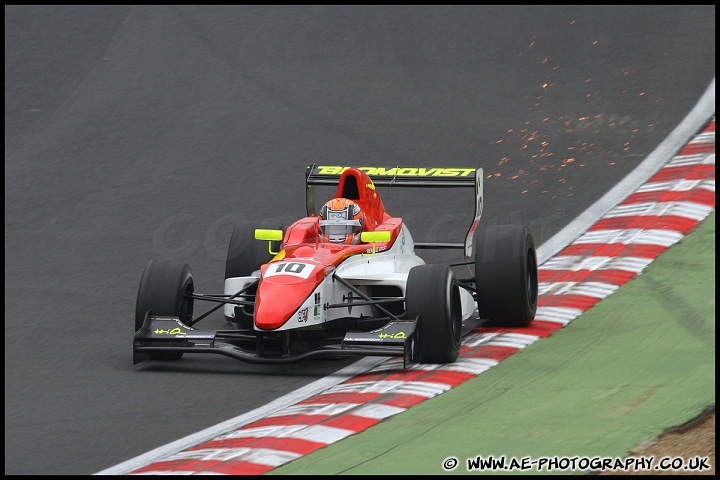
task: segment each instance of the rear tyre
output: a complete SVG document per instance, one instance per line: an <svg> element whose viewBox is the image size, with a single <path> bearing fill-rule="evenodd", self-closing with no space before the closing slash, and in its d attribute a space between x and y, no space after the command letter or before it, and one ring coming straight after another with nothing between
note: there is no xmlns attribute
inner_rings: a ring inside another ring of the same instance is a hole
<svg viewBox="0 0 720 480"><path fill-rule="evenodd" d="M537 310L538 294L538 273L536 252L533 236L527 227L520 225L489 226L477 233L474 242L476 247L475 266L475 280L477 295L477 302L480 318L489 320L485 325L499 327L528 327L533 321Z"/></svg>
<svg viewBox="0 0 720 480"><path fill-rule="evenodd" d="M273 257L268 250L268 243L254 239L254 228L248 223L243 223L234 228L230 241L226 263L225 278L242 277L250 276L254 271L259 270L262 265L269 262ZM226 321L235 324L241 328L248 328L252 326L254 308L249 306L235 306L235 318L225 316ZM255 293L254 289L245 293ZM272 251L276 251L275 244Z"/></svg>
<svg viewBox="0 0 720 480"><path fill-rule="evenodd" d="M433 264L413 267L409 272L406 289L406 319L413 319L420 315L417 330L416 347L420 363L448 363L453 362L458 358L461 341L462 319L461 302L458 282L453 271L449 265Z"/></svg>
<svg viewBox="0 0 720 480"><path fill-rule="evenodd" d="M268 250L267 242L256 240L254 229L248 222L234 227L229 246L226 263L225 278L250 276L254 271L259 270L262 265L270 261L272 257Z"/></svg>
<svg viewBox="0 0 720 480"><path fill-rule="evenodd" d="M194 303L193 299L185 295L194 293L194 283L191 269L187 264L160 259L153 259L147 265L142 276L137 297L135 319L135 329L136 333L142 326L148 310L154 316L172 316L179 317L180 321L187 324L192 320ZM182 358L182 352L155 352L150 354L150 358L156 360L176 360Z"/></svg>

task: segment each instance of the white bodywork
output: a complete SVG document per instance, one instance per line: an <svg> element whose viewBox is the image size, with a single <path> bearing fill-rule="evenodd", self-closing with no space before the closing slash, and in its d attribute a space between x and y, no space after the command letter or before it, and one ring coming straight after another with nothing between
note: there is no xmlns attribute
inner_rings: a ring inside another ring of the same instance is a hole
<svg viewBox="0 0 720 480"><path fill-rule="evenodd" d="M415 254L413 238L404 224L401 231L390 249L372 254L351 256L342 262L333 273L352 285L363 293L368 294L367 286L378 285L393 286L399 288L403 297L405 296L407 280L410 269L416 266L425 264L424 260ZM339 318L354 317L370 317L374 314L370 305L353 306L348 297L363 301L361 297L354 293L339 281L335 281L331 272L318 285L287 322L275 331L305 328ZM252 276L229 278L225 280L224 291L225 295L233 295L254 281L261 275L257 270ZM460 288L463 321L472 315L475 309L475 300L467 290ZM226 317L235 318L235 306L231 304L224 304L224 313ZM348 308L325 308L330 304L347 303ZM304 262L301 258L292 262ZM368 253L372 247L368 244Z"/></svg>

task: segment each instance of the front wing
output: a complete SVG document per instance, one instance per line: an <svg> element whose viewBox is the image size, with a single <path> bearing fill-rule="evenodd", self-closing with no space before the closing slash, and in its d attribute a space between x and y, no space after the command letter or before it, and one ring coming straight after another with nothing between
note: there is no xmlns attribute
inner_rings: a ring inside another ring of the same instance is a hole
<svg viewBox="0 0 720 480"><path fill-rule="evenodd" d="M133 363L136 364L149 359L189 353L207 353L223 355L249 363L258 364L287 364L317 357L373 356L404 357L404 368L417 361L415 346L417 320L392 320L379 329L367 332L348 332L336 345L323 345L301 353L265 353L262 344L262 332L253 332L233 330L199 330L184 324L179 317L166 317L152 316L150 311L146 314L143 326L135 333L133 349Z"/></svg>

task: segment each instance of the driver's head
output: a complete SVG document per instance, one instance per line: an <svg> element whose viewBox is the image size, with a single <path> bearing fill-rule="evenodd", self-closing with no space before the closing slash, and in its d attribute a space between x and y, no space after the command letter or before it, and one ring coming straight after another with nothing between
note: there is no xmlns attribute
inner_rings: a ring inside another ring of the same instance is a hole
<svg viewBox="0 0 720 480"><path fill-rule="evenodd" d="M357 204L351 200L344 198L336 198L329 201L321 208L320 213L319 225L322 241L327 242L345 244L358 244L364 227L365 215Z"/></svg>

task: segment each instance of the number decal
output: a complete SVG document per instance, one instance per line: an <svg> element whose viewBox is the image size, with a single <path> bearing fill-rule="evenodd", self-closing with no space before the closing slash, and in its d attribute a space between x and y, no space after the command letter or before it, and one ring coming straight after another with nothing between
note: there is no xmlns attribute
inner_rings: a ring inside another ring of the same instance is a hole
<svg viewBox="0 0 720 480"><path fill-rule="evenodd" d="M306 279L309 277L315 268L315 266L311 264L298 262L279 262L277 263L272 263L265 272L265 277L268 277L278 275L290 275Z"/></svg>
<svg viewBox="0 0 720 480"><path fill-rule="evenodd" d="M294 263L286 263L277 265L275 272L280 273L284 271L287 273L297 274L301 274L301 273L307 264L292 262Z"/></svg>

